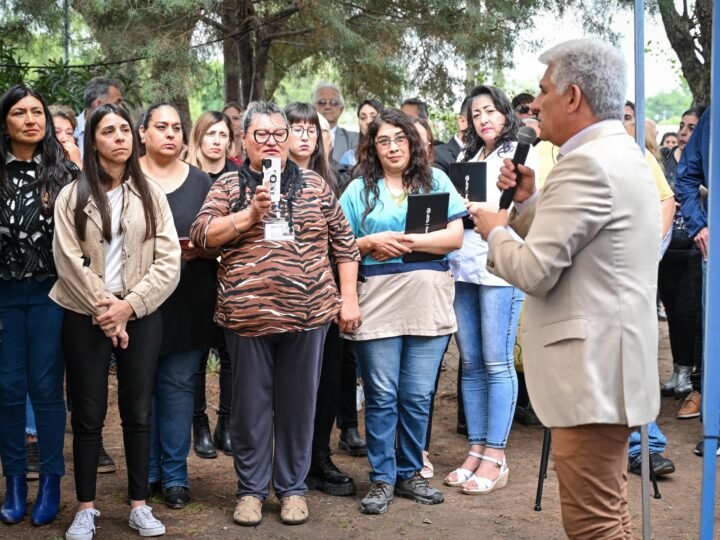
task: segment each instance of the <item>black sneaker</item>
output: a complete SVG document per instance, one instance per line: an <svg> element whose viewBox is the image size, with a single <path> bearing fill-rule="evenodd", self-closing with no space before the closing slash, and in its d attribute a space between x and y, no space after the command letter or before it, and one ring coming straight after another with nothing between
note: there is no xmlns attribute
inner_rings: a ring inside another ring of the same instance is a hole
<svg viewBox="0 0 720 540"><path fill-rule="evenodd" d="M694 453L699 456L702 457L704 452L704 439L701 439L697 444L694 450ZM720 456L720 444L716 452L716 456Z"/></svg>
<svg viewBox="0 0 720 540"><path fill-rule="evenodd" d="M416 502L423 504L438 504L444 502L444 497L441 491L431 486L427 479L423 478L417 471L413 476L407 479L398 481L394 488L395 494L412 499Z"/></svg>
<svg viewBox="0 0 720 540"><path fill-rule="evenodd" d="M306 483L309 489L316 489L324 492L332 496L345 496L354 495L356 491L355 485L353 479L339 470L333 462L331 458L329 449L323 450L313 450L310 469L306 479Z"/></svg>
<svg viewBox="0 0 720 540"><path fill-rule="evenodd" d="M38 480L40 471L39 462L39 449L37 441L31 441L25 440L25 450L27 458L27 480Z"/></svg>
<svg viewBox="0 0 720 540"><path fill-rule="evenodd" d="M367 495L362 499L360 507L362 513L375 515L387 512L388 508L394 497L393 492L393 486L387 482L378 481L373 483Z"/></svg>
<svg viewBox="0 0 720 540"><path fill-rule="evenodd" d="M102 440L101 441L100 448L97 466L97 472L103 474L108 473L112 473L116 472L116 468L115 464L113 460L107 453L104 448Z"/></svg>
<svg viewBox="0 0 720 540"><path fill-rule="evenodd" d="M164 501L167 506L172 509L180 509L185 507L190 501L189 488L182 486L174 486L167 489L166 492Z"/></svg>
<svg viewBox="0 0 720 540"><path fill-rule="evenodd" d="M675 467L673 461L665 457L660 453L650 453L650 463L654 471L656 477L668 475L675 472ZM640 455L634 459L630 465L630 472L634 474L641 475L642 456Z"/></svg>

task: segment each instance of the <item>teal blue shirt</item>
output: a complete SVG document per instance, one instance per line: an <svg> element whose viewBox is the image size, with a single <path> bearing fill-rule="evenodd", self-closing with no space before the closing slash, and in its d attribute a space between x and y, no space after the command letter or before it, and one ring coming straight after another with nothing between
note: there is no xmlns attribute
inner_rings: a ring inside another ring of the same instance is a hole
<svg viewBox="0 0 720 540"><path fill-rule="evenodd" d="M352 230L357 239L373 234L389 231L404 232L406 223L407 205L407 197L398 203L388 189L384 179L378 180L379 198L374 208L366 217L363 224L362 218L365 207L365 200L363 192L364 182L362 178L357 178L351 182L341 197L340 203ZM462 199L446 174L438 169L432 168L433 179L431 193L439 193L446 192L450 194L448 209L448 222L468 215ZM428 263L404 263L400 257L381 262L372 258L369 253L362 258L361 266L389 265L398 269L389 273L414 269L414 265L424 265ZM439 259L443 266L447 268L447 258Z"/></svg>

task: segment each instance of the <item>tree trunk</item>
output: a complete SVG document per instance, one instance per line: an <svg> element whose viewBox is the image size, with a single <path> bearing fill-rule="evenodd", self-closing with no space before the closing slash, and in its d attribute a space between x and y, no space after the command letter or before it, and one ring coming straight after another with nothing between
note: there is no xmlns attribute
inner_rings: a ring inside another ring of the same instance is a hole
<svg viewBox="0 0 720 540"><path fill-rule="evenodd" d="M224 86L225 102L235 101L241 103L240 82L240 67L238 45L236 38L228 38L223 41L224 71ZM222 3L221 10L221 20L223 25L233 34L238 32L237 7L237 2L233 0L226 0Z"/></svg>

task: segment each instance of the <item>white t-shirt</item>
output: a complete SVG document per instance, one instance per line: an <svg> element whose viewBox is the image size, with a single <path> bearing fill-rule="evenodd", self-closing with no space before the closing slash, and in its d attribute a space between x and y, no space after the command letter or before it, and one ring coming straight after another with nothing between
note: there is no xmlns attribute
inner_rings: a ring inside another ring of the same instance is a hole
<svg viewBox="0 0 720 540"><path fill-rule="evenodd" d="M106 289L110 292L118 292L123 290L122 275L123 266L122 247L124 236L124 232L120 231L120 226L123 203L123 188L122 184L116 188L107 192L108 202L111 209L111 225L112 237L111 242L104 241L105 253L105 281Z"/></svg>

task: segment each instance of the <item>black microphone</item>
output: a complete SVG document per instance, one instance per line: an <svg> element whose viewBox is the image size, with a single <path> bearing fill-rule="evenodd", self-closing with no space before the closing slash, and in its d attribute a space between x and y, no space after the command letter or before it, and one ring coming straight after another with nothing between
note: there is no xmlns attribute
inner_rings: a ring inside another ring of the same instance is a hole
<svg viewBox="0 0 720 540"><path fill-rule="evenodd" d="M518 165L524 164L530 148L536 140L537 135L534 129L525 125L519 129L517 137L518 141L515 153L512 160L516 173ZM517 186L516 182L516 186L503 191L501 195L499 206L500 209L508 209L513 199Z"/></svg>

